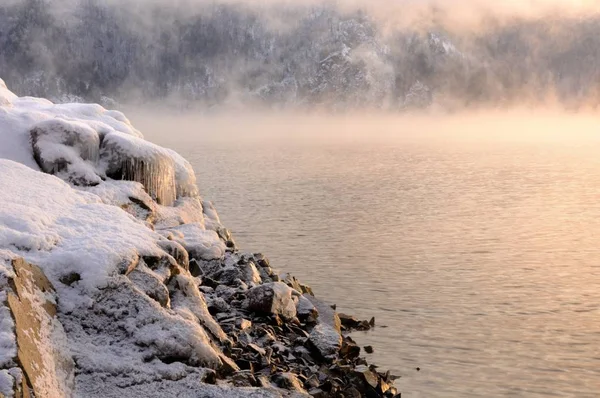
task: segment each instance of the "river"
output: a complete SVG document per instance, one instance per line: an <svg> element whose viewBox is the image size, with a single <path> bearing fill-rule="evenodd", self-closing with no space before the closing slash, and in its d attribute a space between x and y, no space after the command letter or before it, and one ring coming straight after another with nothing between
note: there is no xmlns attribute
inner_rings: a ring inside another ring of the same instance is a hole
<svg viewBox="0 0 600 398"><path fill-rule="evenodd" d="M368 360L403 377L396 382L405 397L596 397L600 392L600 119L589 116L517 113L488 116L455 116L430 120L426 117L255 117L232 114L225 117L159 117L140 112L132 118L148 139L176 150L193 163L203 197L213 201L223 221L243 249L266 253L275 269L291 273L314 288L316 295L338 305L338 310L367 319L374 315L378 326L370 332L352 335L362 345L371 344L375 350Z"/></svg>

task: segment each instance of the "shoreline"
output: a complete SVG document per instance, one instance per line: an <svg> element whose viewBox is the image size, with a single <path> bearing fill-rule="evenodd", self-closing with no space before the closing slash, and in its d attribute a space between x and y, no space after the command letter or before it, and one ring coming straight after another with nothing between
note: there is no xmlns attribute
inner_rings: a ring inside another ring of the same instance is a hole
<svg viewBox="0 0 600 398"><path fill-rule="evenodd" d="M7 188L0 194L0 311L7 315L0 331L8 339L0 350L0 395L24 397L31 391L38 397L201 396L232 396L398 397L391 373L381 373L360 356L362 350L347 334L353 330L366 330L376 324L341 314L312 295L311 289L290 275L278 275L264 255L239 252L230 232L221 224L215 208L198 194L194 172L189 163L175 152L147 142L122 113L91 104L53 104L48 100L13 95L0 79L0 133L7 145L0 149L0 185Z"/></svg>

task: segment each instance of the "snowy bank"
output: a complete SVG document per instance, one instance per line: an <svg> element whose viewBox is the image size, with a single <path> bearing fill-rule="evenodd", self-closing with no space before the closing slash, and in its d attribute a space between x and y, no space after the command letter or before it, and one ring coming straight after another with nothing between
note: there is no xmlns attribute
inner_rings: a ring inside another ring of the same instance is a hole
<svg viewBox="0 0 600 398"><path fill-rule="evenodd" d="M291 277L280 278L263 255L239 253L229 232L221 225L214 207L199 196L190 164L176 153L146 141L122 113L87 104L55 104L43 99L14 96L0 79L0 315L0 396L26 396L30 390L37 397L171 397L218 397L337 396L342 393L349 397L368 392L377 396L395 396L389 374L379 374L357 355L360 350L343 332L337 314L311 295L310 289Z"/></svg>

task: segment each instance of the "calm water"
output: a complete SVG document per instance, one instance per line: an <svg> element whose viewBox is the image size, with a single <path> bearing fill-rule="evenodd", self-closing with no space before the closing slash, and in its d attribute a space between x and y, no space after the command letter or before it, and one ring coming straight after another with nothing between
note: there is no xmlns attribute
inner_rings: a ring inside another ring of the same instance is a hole
<svg viewBox="0 0 600 398"><path fill-rule="evenodd" d="M457 120L447 132L439 124L429 127L409 120L393 123L340 121L322 124L318 121L271 122L258 119L203 123L197 120L176 129L139 117L133 117L148 138L177 150L191 161L198 174L200 188L206 198L213 200L224 222L234 233L241 248L266 253L276 268L293 273L314 288L317 295L362 318L376 317L379 326L372 332L354 335L361 344L371 344L376 349L370 360L403 376L396 383L406 397L546 397L600 397L600 121L596 134L587 123L557 121L559 131L545 131L547 120L525 125L518 123L496 126L494 122L465 123L464 135Z"/></svg>

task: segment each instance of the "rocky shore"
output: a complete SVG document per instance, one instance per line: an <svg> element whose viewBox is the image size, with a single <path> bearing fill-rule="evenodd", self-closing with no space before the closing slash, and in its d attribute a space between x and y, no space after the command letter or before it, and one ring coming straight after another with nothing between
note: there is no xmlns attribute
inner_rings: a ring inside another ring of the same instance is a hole
<svg viewBox="0 0 600 398"><path fill-rule="evenodd" d="M263 254L241 252L210 202L204 201L196 188L194 172L188 162L172 151L147 142L120 112L109 111L97 105L68 104L56 105L46 100L13 95L0 79L0 249L0 397L282 397L400 397L392 382L397 377L368 364L349 332L377 327L375 319L368 321L337 313L335 308L316 298L310 288L290 275L278 273Z"/></svg>

